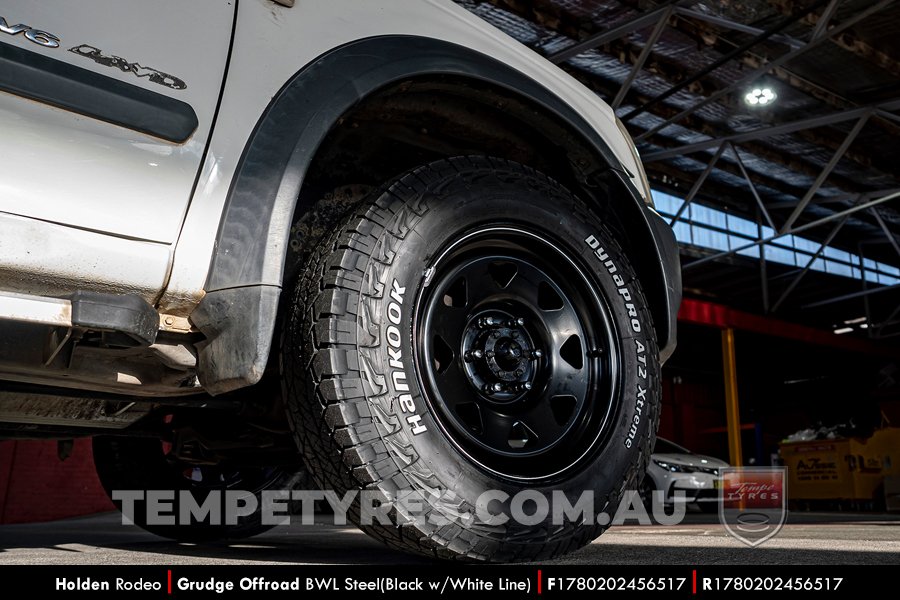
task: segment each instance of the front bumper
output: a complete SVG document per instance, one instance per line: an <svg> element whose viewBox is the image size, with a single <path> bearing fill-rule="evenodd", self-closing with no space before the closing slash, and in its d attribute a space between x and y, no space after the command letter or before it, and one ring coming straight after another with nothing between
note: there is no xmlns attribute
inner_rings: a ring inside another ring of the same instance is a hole
<svg viewBox="0 0 900 600"><path fill-rule="evenodd" d="M674 474L670 479L666 495L666 502L674 502L676 493L683 493L685 500L689 502L714 502L718 500L719 492L716 483L718 479L716 475L701 473L686 473L684 474Z"/></svg>

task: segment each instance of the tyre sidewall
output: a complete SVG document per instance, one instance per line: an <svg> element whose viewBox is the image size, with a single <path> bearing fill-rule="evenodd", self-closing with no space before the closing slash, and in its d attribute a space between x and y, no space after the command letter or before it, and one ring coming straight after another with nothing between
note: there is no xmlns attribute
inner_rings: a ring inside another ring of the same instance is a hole
<svg viewBox="0 0 900 600"><path fill-rule="evenodd" d="M367 397L375 413L396 415L400 430L386 447L402 454L400 464L420 461L405 469L409 488L440 494L433 486L449 490L470 505L486 490L499 490L513 495L524 487L522 482L503 478L476 467L447 437L435 417L434 408L423 395L422 377L417 372L413 324L417 322L416 304L432 260L467 230L482 224L508 224L547 236L551 228L553 241L589 273L612 318L618 363L616 402L602 447L575 469L556 479L530 486L549 498L554 489L561 490L573 501L585 490L596 491L594 511L610 510L626 486L636 486L647 438L655 434L655 393L657 362L655 339L643 297L626 259L597 219L561 187L549 197L546 180L524 178L510 180L497 173L479 176L477 183L464 176L444 180L439 187L403 188L405 199L392 196L397 210L378 243L394 256L388 265L379 264L378 278L371 282L377 289L360 294L359 315L370 315L378 324L380 343L359 345L360 364L374 371L370 376L383 377L389 393ZM389 349L400 353L406 385L391 372ZM405 411L397 399L409 393L416 412Z"/></svg>

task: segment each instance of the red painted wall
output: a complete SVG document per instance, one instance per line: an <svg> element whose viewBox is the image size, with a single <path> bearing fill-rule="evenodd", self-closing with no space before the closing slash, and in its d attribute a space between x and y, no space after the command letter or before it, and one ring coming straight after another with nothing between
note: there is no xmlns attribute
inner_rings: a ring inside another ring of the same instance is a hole
<svg viewBox="0 0 900 600"><path fill-rule="evenodd" d="M73 452L66 461L59 461L56 441L12 441L0 442L0 524L47 521L113 510L113 506L105 494L94 469L90 439L75 440Z"/></svg>

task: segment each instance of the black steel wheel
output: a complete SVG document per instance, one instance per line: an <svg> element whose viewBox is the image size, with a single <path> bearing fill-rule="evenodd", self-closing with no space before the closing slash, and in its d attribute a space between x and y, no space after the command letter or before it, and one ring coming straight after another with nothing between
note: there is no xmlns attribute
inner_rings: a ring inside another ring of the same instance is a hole
<svg viewBox="0 0 900 600"><path fill-rule="evenodd" d="M305 461L318 482L341 493L360 489L375 494L388 522L366 520L367 507L357 502L348 514L365 532L394 547L438 558L499 561L538 560L571 552L602 533L624 490L636 490L649 459L658 421L659 365L655 333L641 285L615 238L589 206L553 180L523 165L484 157L464 157L421 166L372 193L317 250L297 285L285 322L280 353L286 406ZM549 502L581 502L588 512L556 522L554 515L518 521L511 501L523 490ZM422 512L415 515L402 500L418 493ZM484 515L486 493L497 499Z"/></svg>
<svg viewBox="0 0 900 600"><path fill-rule="evenodd" d="M431 280L423 290L417 324L418 372L423 375L425 391L441 427L458 448L483 468L510 479L535 480L552 477L578 464L599 438L613 405L616 361L615 335L606 304L596 293L587 274L553 241L521 226L486 226L466 233L429 267Z"/></svg>

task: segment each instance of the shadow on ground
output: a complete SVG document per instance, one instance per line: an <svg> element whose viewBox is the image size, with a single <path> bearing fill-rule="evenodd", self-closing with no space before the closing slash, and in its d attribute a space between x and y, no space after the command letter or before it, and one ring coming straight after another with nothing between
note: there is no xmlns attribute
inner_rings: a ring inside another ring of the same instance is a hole
<svg viewBox="0 0 900 600"><path fill-rule="evenodd" d="M178 543L155 537L133 526L122 526L117 512L50 523L0 526L0 564L196 564L237 563L338 564L425 564L429 560L388 549L355 528L322 523L310 526L278 527L260 536L239 542L196 545ZM671 527L657 526L615 528L582 550L547 564L589 564L593 565L648 564L712 565L723 564L900 564L900 522L893 520L843 520L810 515L792 520L795 524L785 529L781 536L758 548L749 548L726 536L713 517L697 515L689 518L686 524Z"/></svg>

